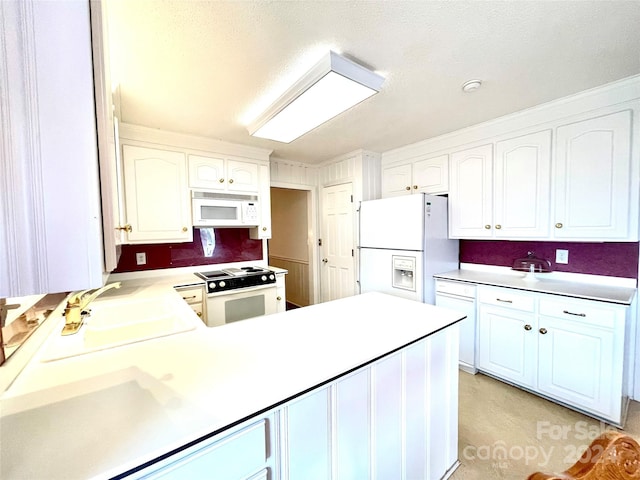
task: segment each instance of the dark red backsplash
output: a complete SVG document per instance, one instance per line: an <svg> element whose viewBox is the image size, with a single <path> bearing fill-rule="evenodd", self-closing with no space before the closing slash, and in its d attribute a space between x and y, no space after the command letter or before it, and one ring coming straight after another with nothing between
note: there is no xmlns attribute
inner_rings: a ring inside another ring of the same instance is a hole
<svg viewBox="0 0 640 480"><path fill-rule="evenodd" d="M460 240L460 263L482 264L511 267L515 259L527 257L528 251L533 251L537 257L551 261L553 271L600 275L638 279L639 244L631 242L609 243L540 242L524 241L500 241ZM565 249L569 251L569 264L555 264L556 249Z"/></svg>
<svg viewBox="0 0 640 480"><path fill-rule="evenodd" d="M120 259L115 273L204 265L257 260L263 260L262 240L253 240L249 238L249 228L221 228L215 229L216 245L212 257L205 257L201 242L199 229L194 228L193 241L186 243L149 244L123 245ZM145 252L147 264L143 265L136 265L136 253Z"/></svg>

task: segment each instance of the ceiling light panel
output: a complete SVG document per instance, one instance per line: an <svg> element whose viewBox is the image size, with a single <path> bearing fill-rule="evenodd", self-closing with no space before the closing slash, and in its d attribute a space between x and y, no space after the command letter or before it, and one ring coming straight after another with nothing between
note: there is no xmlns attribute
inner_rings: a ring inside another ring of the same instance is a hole
<svg viewBox="0 0 640 480"><path fill-rule="evenodd" d="M383 77L333 52L329 52L320 62L281 96L268 110L249 126L249 133L254 136L288 143L378 92L384 81Z"/></svg>

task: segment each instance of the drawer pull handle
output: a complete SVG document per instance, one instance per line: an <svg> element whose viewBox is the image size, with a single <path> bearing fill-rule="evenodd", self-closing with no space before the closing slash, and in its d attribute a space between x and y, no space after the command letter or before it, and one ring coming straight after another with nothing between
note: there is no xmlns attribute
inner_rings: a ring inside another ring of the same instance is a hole
<svg viewBox="0 0 640 480"><path fill-rule="evenodd" d="M526 331L530 331L532 328L532 326L528 324L527 323L524 327L524 328Z"/></svg>
<svg viewBox="0 0 640 480"><path fill-rule="evenodd" d="M197 298L197 296L195 295L191 296L185 297L183 295L182 299L183 297L183 300L188 301L188 300Z"/></svg>
<svg viewBox="0 0 640 480"><path fill-rule="evenodd" d="M545 328L540 328L539 330L540 334L544 334L543 335L547 333L547 329Z"/></svg>
<svg viewBox="0 0 640 480"><path fill-rule="evenodd" d="M582 313L577 313L571 312L567 310L563 310L563 313L566 314L583 317L586 317L586 314Z"/></svg>
<svg viewBox="0 0 640 480"><path fill-rule="evenodd" d="M495 299L499 302L508 303L510 304L513 303L512 300L506 300L498 298Z"/></svg>

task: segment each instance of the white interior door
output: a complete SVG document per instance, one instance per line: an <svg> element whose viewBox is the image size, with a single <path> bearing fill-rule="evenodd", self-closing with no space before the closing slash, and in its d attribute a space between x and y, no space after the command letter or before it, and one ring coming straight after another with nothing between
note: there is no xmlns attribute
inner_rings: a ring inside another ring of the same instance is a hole
<svg viewBox="0 0 640 480"><path fill-rule="evenodd" d="M352 184L348 183L323 188L322 205L322 265L321 270L322 302L354 295L355 291L354 227L353 218Z"/></svg>

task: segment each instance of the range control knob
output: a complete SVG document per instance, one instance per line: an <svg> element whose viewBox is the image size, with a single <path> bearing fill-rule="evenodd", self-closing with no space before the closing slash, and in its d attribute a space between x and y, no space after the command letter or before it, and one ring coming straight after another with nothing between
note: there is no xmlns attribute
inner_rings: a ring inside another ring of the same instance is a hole
<svg viewBox="0 0 640 480"><path fill-rule="evenodd" d="M274 280L274 278L275 278L273 274L270 274L269 277L270 280Z"/></svg>
<svg viewBox="0 0 640 480"><path fill-rule="evenodd" d="M221 288L225 287L226 283L227 282L221 281L219 283L220 288Z"/></svg>
<svg viewBox="0 0 640 480"><path fill-rule="evenodd" d="M209 282L208 287L211 289L215 289L216 287L216 283L214 282Z"/></svg>
<svg viewBox="0 0 640 480"><path fill-rule="evenodd" d="M261 278L262 281L266 281L267 280L267 276L266 275L262 275Z"/></svg>

